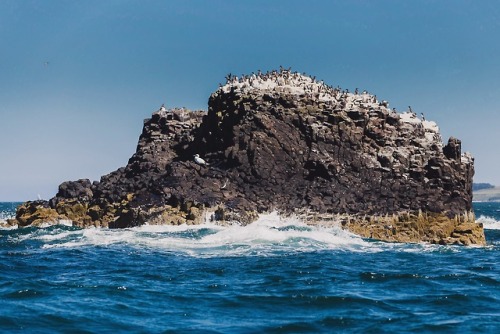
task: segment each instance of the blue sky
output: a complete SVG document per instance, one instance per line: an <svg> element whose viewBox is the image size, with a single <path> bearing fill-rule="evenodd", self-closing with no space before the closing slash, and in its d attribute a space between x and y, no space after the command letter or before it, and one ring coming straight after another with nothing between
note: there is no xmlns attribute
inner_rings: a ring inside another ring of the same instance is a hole
<svg viewBox="0 0 500 334"><path fill-rule="evenodd" d="M208 97L229 72L237 74L276 69L281 65L316 76L331 85L351 89L365 89L390 102L390 106L402 111L410 104L417 113L424 112L427 119L438 121L445 142L450 135L462 139L464 148L476 157L476 182L490 182L500 186L500 1L431 0L413 1L393 0L307 1L126 1L60 1L0 0L0 201L35 199L38 194L47 199L53 196L62 181L84 178L94 180L126 164L135 149L142 127L142 121L161 105L206 109Z"/></svg>

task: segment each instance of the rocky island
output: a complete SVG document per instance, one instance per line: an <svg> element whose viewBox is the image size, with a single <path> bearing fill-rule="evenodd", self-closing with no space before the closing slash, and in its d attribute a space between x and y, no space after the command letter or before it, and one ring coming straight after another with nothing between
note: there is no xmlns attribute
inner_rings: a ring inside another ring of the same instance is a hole
<svg viewBox="0 0 500 334"><path fill-rule="evenodd" d="M223 224L250 224L262 213L276 211L283 215L295 215L312 225L338 225L363 237L392 242L424 242L444 244L485 245L483 226L476 223L472 208L472 184L474 165L472 156L461 152L461 141L453 137L443 144L437 124L420 118L410 110L401 113L389 108L388 103L367 92L340 90L306 75L282 69L265 73L258 72L239 77L228 75L227 82L209 97L208 112L161 108L145 121L136 152L124 167L102 177L100 181L79 180L61 183L57 195L48 201L30 201L19 206L16 217L8 222L22 227L67 220L80 227L126 228L146 224L199 224L208 219Z"/></svg>

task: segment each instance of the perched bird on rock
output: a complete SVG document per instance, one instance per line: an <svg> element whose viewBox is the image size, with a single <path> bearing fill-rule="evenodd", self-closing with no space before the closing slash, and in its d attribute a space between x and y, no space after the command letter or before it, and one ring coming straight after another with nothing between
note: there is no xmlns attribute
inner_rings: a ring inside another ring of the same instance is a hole
<svg viewBox="0 0 500 334"><path fill-rule="evenodd" d="M202 165L208 165L206 161L203 159L199 157L199 154L195 154L194 156L194 160L197 164Z"/></svg>

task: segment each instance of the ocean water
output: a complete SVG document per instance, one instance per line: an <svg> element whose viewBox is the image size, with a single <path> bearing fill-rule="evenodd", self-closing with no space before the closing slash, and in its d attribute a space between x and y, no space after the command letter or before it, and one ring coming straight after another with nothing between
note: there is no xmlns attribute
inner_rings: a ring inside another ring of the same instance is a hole
<svg viewBox="0 0 500 334"><path fill-rule="evenodd" d="M147 226L122 230L79 229L64 225L42 228L0 229L0 333L116 333L123 332L146 333L384 333L388 332L407 333L500 333L500 203L475 203L476 216L486 227L487 247L471 247L385 243L363 239L336 228L312 228L295 219L282 219L276 214L263 215L259 221L246 227L236 226L224 227L207 224L196 226ZM0 203L0 220L14 215L16 203Z"/></svg>

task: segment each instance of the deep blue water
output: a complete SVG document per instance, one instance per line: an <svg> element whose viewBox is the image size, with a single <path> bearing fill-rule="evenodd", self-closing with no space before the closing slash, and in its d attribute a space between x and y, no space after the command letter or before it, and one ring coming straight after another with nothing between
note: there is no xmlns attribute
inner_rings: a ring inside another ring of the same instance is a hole
<svg viewBox="0 0 500 334"><path fill-rule="evenodd" d="M500 204L475 203L476 216L487 226L486 234L489 245L483 248L473 247L392 244L365 240L334 228L310 228L297 221L281 219L275 215L270 215L247 227L219 227L208 224L202 226L159 227L149 226L127 230L79 229L68 226L0 230L0 332L73 333L108 333L127 332L160 333L259 333L405 332L500 333ZM0 202L0 220L12 215L15 205Z"/></svg>

